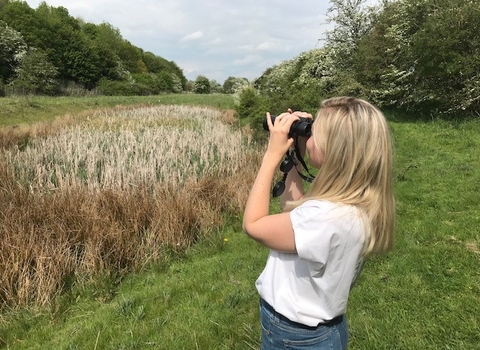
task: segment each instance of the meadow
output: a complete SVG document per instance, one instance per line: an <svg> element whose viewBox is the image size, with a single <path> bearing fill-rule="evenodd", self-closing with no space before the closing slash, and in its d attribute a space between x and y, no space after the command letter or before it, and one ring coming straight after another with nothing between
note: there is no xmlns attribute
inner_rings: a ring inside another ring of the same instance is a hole
<svg viewBox="0 0 480 350"><path fill-rule="evenodd" d="M255 143L229 110L234 104L230 97L202 96L202 100L169 100L166 95L162 100L123 100L121 104L106 98L93 103L87 99L72 101L73 111L69 111L67 102L43 99L29 109L28 125L19 125L20 116L12 109L10 117L2 120L0 183L2 199L0 262L1 285L0 348L9 349L259 349L258 297L253 284L262 269L268 252L243 234L241 228L242 208L261 156L262 144ZM388 117L395 144L395 191L397 202L396 248L389 255L370 259L352 292L347 314L350 330L350 349L480 349L480 159L480 121L416 120L389 112ZM0 107L23 102L0 99ZM272 211L278 210L278 202L272 201ZM36 123L35 110L41 114Z"/></svg>

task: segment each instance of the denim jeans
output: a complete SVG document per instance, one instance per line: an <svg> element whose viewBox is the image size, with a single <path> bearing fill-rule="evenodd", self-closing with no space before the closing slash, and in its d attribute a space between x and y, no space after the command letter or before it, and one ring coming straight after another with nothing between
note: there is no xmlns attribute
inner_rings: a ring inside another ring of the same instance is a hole
<svg viewBox="0 0 480 350"><path fill-rule="evenodd" d="M346 350L348 341L348 329L346 319L344 315L334 321L334 322L316 327L308 327L289 320L277 312L269 305L265 301L261 300L260 307L260 315L262 330L262 345L261 350L325 350Z"/></svg>

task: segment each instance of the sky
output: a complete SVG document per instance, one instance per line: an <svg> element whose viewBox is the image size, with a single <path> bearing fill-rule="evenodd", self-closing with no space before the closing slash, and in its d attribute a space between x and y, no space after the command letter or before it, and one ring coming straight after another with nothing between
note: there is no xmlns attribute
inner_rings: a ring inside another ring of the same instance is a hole
<svg viewBox="0 0 480 350"><path fill-rule="evenodd" d="M301 53L322 46L326 30L331 29L332 25L327 23L327 10L331 4L325 0L165 0L45 0L49 6L66 8L71 16L82 19L86 22L97 24L107 22L119 30L123 38L139 48L176 63L182 70L187 79L193 80L202 75L221 84L229 77L244 77L250 80L260 77L266 69L297 56ZM27 0L28 5L36 9L43 0Z"/></svg>

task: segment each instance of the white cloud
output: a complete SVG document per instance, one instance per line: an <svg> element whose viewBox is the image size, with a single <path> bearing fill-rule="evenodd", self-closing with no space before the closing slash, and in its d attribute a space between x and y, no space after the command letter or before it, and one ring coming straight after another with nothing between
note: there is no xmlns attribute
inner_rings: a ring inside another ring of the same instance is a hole
<svg viewBox="0 0 480 350"><path fill-rule="evenodd" d="M183 42L188 41L192 41L197 40L203 37L204 33L200 31L196 31L196 32L191 33L185 36L180 40Z"/></svg>
<svg viewBox="0 0 480 350"><path fill-rule="evenodd" d="M276 48L276 44L275 44L271 42L264 42L260 44L255 47L259 50L268 51L270 51Z"/></svg>
<svg viewBox="0 0 480 350"><path fill-rule="evenodd" d="M248 55L244 57L243 58L234 60L233 63L233 64L238 66L245 65L246 65L259 62L263 59L262 56L256 55Z"/></svg>

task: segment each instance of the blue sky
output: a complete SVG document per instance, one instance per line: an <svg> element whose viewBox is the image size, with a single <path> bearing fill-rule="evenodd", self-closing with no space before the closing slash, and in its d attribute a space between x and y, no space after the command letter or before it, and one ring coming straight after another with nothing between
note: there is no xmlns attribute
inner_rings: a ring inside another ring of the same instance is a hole
<svg viewBox="0 0 480 350"><path fill-rule="evenodd" d="M138 0L46 0L47 4L55 7L62 6L68 9L71 16L81 18L85 21L97 24L106 22L119 29L123 37L137 47L174 62L183 70L187 79L194 80L199 75L203 75L222 84L229 76L244 77L252 80L260 76L266 69L283 61L291 59L303 52L322 45L322 39L326 30L331 27L325 22L329 1L291 0ZM36 8L43 0L26 0L30 7Z"/></svg>

